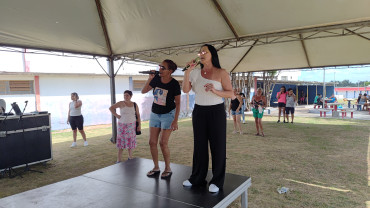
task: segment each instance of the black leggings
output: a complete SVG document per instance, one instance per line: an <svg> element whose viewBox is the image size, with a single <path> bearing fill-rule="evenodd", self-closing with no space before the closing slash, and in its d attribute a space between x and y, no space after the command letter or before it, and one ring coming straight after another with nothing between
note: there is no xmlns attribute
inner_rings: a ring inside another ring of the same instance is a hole
<svg viewBox="0 0 370 208"><path fill-rule="evenodd" d="M208 150L208 142L209 140L212 159L212 171L213 177L209 183L214 184L221 189L223 186L225 177L226 161L226 115L223 102L222 104L210 106L205 106L195 105L192 115L192 119L194 138L194 144L193 163L192 174L189 180L192 185L204 185L207 183L206 178L208 170L209 159Z"/></svg>

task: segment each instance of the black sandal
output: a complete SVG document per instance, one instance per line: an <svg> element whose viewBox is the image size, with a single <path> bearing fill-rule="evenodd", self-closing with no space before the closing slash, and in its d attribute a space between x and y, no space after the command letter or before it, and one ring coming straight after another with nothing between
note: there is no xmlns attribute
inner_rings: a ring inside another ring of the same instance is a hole
<svg viewBox="0 0 370 208"><path fill-rule="evenodd" d="M168 178L172 176L172 171L164 171L161 176L162 179L164 179ZM167 175L164 175L165 174Z"/></svg>
<svg viewBox="0 0 370 208"><path fill-rule="evenodd" d="M148 177L153 177L157 176L160 172L160 170L150 170L147 174Z"/></svg>
<svg viewBox="0 0 370 208"><path fill-rule="evenodd" d="M256 134L254 135L256 136L260 136L260 134L258 133Z"/></svg>

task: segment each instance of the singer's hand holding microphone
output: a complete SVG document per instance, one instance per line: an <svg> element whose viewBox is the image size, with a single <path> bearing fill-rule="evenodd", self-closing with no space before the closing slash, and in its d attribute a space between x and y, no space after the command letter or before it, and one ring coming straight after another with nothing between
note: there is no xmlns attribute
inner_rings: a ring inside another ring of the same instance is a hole
<svg viewBox="0 0 370 208"><path fill-rule="evenodd" d="M198 57L193 60L187 63L186 67L183 67L185 68L181 71L185 71L189 69L189 72L197 66L200 62L200 57Z"/></svg>
<svg viewBox="0 0 370 208"><path fill-rule="evenodd" d="M149 79L153 79L155 76L159 74L159 71L151 70L147 71L139 71L139 73L144 74L149 74Z"/></svg>

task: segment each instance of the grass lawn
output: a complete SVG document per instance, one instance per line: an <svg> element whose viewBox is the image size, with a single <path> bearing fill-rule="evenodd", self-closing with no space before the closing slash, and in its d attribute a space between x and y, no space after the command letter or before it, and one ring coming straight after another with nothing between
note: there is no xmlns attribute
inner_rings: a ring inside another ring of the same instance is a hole
<svg viewBox="0 0 370 208"><path fill-rule="evenodd" d="M249 208L271 207L366 207L366 203L369 199L368 173L370 121L296 117L294 124L276 123L276 118L265 116L263 120L265 137L254 136L255 128L253 118L248 116L247 124L243 125L244 135L232 135L232 121L228 120L227 155L227 172L240 175L250 176L252 180L252 185L249 190ZM88 148L84 146L79 134L78 147L70 148L72 135L71 131L56 131L52 132L53 146L53 159L44 166L40 164L33 166L33 169L40 170L45 173L26 172L22 178L18 177L12 179L6 178L0 179L0 198L74 177L114 164L116 160L116 148L109 141L111 134L111 126L94 126L86 128L89 144ZM170 140L171 162L191 166L193 146L191 119L184 119L179 122L179 130L173 133ZM148 123L144 121L142 135L138 136L138 146L134 153L134 157L151 158L148 143ZM290 192L286 194L278 194L277 188L282 186L288 187ZM233 203L230 207L239 207L239 201Z"/></svg>

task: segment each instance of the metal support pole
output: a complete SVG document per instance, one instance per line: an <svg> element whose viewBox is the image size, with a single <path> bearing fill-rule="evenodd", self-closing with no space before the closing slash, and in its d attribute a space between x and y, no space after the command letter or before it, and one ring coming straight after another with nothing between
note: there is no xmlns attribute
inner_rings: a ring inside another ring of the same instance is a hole
<svg viewBox="0 0 370 208"><path fill-rule="evenodd" d="M111 57L110 56L107 60L107 63L109 71L110 83L111 101L111 105L115 104L116 102L115 82L115 78L114 67L113 58ZM116 119L112 114L112 137L115 141L117 134L117 126Z"/></svg>
<svg viewBox="0 0 370 208"><path fill-rule="evenodd" d="M326 96L326 90L325 75L325 69L324 67L323 74L323 97L325 100Z"/></svg>
<svg viewBox="0 0 370 208"><path fill-rule="evenodd" d="M307 84L307 88L306 99L306 105L308 105L308 97L309 89L308 91L308 86Z"/></svg>

